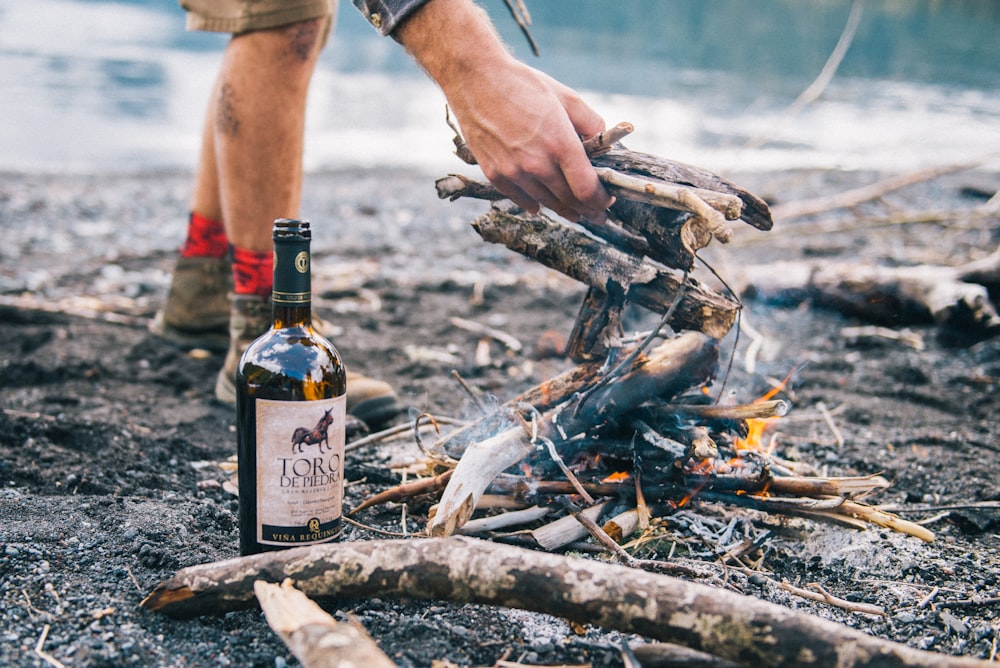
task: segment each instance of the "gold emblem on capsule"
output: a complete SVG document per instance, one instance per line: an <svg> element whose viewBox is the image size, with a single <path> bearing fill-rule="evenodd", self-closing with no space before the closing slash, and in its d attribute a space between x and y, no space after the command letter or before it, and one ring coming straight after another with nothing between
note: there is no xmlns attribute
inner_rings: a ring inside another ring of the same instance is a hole
<svg viewBox="0 0 1000 668"><path fill-rule="evenodd" d="M301 273L306 273L309 269L309 254L305 250L296 255L294 263L296 270Z"/></svg>

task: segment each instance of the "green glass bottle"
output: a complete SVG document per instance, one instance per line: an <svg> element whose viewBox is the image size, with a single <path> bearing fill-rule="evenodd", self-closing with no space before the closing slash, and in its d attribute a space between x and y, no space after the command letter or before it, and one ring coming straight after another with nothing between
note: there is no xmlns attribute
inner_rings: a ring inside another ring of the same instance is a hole
<svg viewBox="0 0 1000 668"><path fill-rule="evenodd" d="M277 219L273 229L274 253L273 326L247 348L241 359L236 377L240 551L243 555L335 540L342 531L343 471L346 406L346 373L341 357L332 344L313 329L311 318L310 245L311 233L308 221Z"/></svg>

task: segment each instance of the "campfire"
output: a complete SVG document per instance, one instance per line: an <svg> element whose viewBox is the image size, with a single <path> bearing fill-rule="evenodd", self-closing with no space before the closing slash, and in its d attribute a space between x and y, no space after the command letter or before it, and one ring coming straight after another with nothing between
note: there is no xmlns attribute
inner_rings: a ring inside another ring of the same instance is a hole
<svg viewBox="0 0 1000 668"><path fill-rule="evenodd" d="M575 226L524 212L507 202L489 185L453 175L437 180L440 198L474 197L494 201L491 210L472 224L484 240L503 245L583 283L587 291L568 340L567 353L579 365L424 447L435 476L386 491L352 510L352 517L374 504L438 490L441 494L428 519L428 535L484 534L518 539L548 550L561 548L590 534L605 546L608 530L623 538L684 507L694 498L773 512L835 519L858 526L868 522L932 540L930 531L865 504L864 499L889 486L883 477L818 478L808 466L784 460L765 436L789 409L788 402L775 398L781 387L749 405L721 405L711 397L720 369L719 341L733 326L741 308L737 297L706 287L692 276L698 251L715 239L725 243L733 236L728 223L740 220L764 232L773 226L767 204L744 189L701 169L625 149L620 142L633 128L623 122L587 145L602 181L617 198L609 224ZM622 313L632 303L661 315L656 328L630 338L622 331ZM459 156L475 161L458 136Z"/></svg>
<svg viewBox="0 0 1000 668"><path fill-rule="evenodd" d="M375 494L347 512L350 521L364 525L366 513L379 504L421 501L416 512L426 512L426 538L319 545L185 569L153 590L142 605L177 616L243 607L258 600L276 629L300 658L322 656L312 666L330 659L323 648L352 646L366 665L391 665L357 627L337 624L283 579L290 577L306 596L407 596L514 606L568 617L695 648L750 665L862 665L876 655L888 665L941 665L941 658L728 591L722 569L733 568L767 578L759 556L770 535L766 519L799 516L861 528L875 525L933 542L933 533L867 502L890 484L883 476L826 477L804 463L783 457L779 436L781 422L792 408L781 383L751 403L735 404L719 401L726 374L719 343L738 322L742 304L730 290L711 288L694 277L699 251L715 240L727 242L737 220L765 232L773 225L767 203L742 188L704 170L625 149L620 142L632 129L623 123L586 146L602 181L617 198L606 225L569 224L516 208L489 185L454 175L437 180L441 198L471 197L491 201L490 210L471 224L485 241L505 246L581 282L584 296L565 349L574 367L446 432L445 419L418 414L407 427L424 455L419 478ZM882 609L839 599L826 592L777 583L788 591L865 614L886 615ZM622 319L630 306L656 313L653 329L629 335ZM665 540L684 544L685 554L644 560L645 548ZM568 549L607 552L617 565L553 554ZM385 432L354 441L347 448L358 449L391 437ZM459 156L475 161L458 137ZM476 402L479 395L459 379ZM714 632L723 623L733 632Z"/></svg>

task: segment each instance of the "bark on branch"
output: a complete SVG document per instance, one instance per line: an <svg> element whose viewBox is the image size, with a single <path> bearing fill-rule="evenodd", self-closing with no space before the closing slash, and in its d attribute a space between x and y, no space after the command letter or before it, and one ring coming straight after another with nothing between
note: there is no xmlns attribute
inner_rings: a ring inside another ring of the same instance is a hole
<svg viewBox="0 0 1000 668"><path fill-rule="evenodd" d="M253 606L255 580L279 583L290 577L306 596L348 598L390 596L505 606L565 617L696 649L748 666L886 666L987 666L986 662L925 652L877 638L838 624L751 597L671 577L585 559L543 553L462 537L441 539L333 543L251 556L186 568L160 584L142 601L142 607L180 618Z"/></svg>
<svg viewBox="0 0 1000 668"><path fill-rule="evenodd" d="M988 280L989 261L957 268L932 265L899 267L875 266L858 263L831 263L800 261L787 261L762 265L743 266L740 271L741 292L757 298L790 301L812 300L873 322L894 325L928 322L950 326L976 338L992 335L1000 331L1000 319L985 285L966 282L966 277Z"/></svg>
<svg viewBox="0 0 1000 668"><path fill-rule="evenodd" d="M473 227L485 241L501 244L602 292L607 292L609 283L627 291L626 298L630 301L660 314L667 313L681 287L683 278L681 273L663 268L600 242L579 231L543 216L518 216L495 209L473 221ZM676 330L696 330L721 340L733 326L740 305L705 287L695 280L688 277L686 295L675 311L670 324Z"/></svg>

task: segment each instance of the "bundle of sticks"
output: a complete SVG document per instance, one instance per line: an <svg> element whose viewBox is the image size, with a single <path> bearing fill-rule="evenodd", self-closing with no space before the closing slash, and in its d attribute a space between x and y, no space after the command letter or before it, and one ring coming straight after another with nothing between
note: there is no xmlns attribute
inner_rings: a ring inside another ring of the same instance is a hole
<svg viewBox="0 0 1000 668"><path fill-rule="evenodd" d="M441 198L473 197L493 201L490 212L472 223L485 241L500 243L586 285L586 295L570 335L566 353L579 365L511 400L501 408L439 439L427 451L445 473L379 494L352 511L356 513L371 505L433 490L441 492L426 527L431 536L497 532L510 527L535 526L526 533L536 545L554 550L591 533L610 532L622 537L647 526L654 515L673 512L695 496L773 511L805 513L891 527L931 541L931 532L862 503L861 499L889 485L883 477L818 478L800 475L802 469L748 442L747 436L788 411L784 400L729 407L711 404L707 394L719 366L719 340L733 327L740 305L736 298L701 285L690 275L698 251L714 239L724 243L732 237L729 222L742 220L760 231L773 226L768 205L747 190L699 168L626 149L620 142L633 128L625 122L585 144L601 180L616 196L609 224L568 224L540 214L530 215L507 201L489 185L451 174L436 183ZM630 340L623 334L622 312L633 303L662 315L657 328ZM475 162L459 136L455 140L460 158ZM597 519L608 519L605 529L591 527Z"/></svg>

